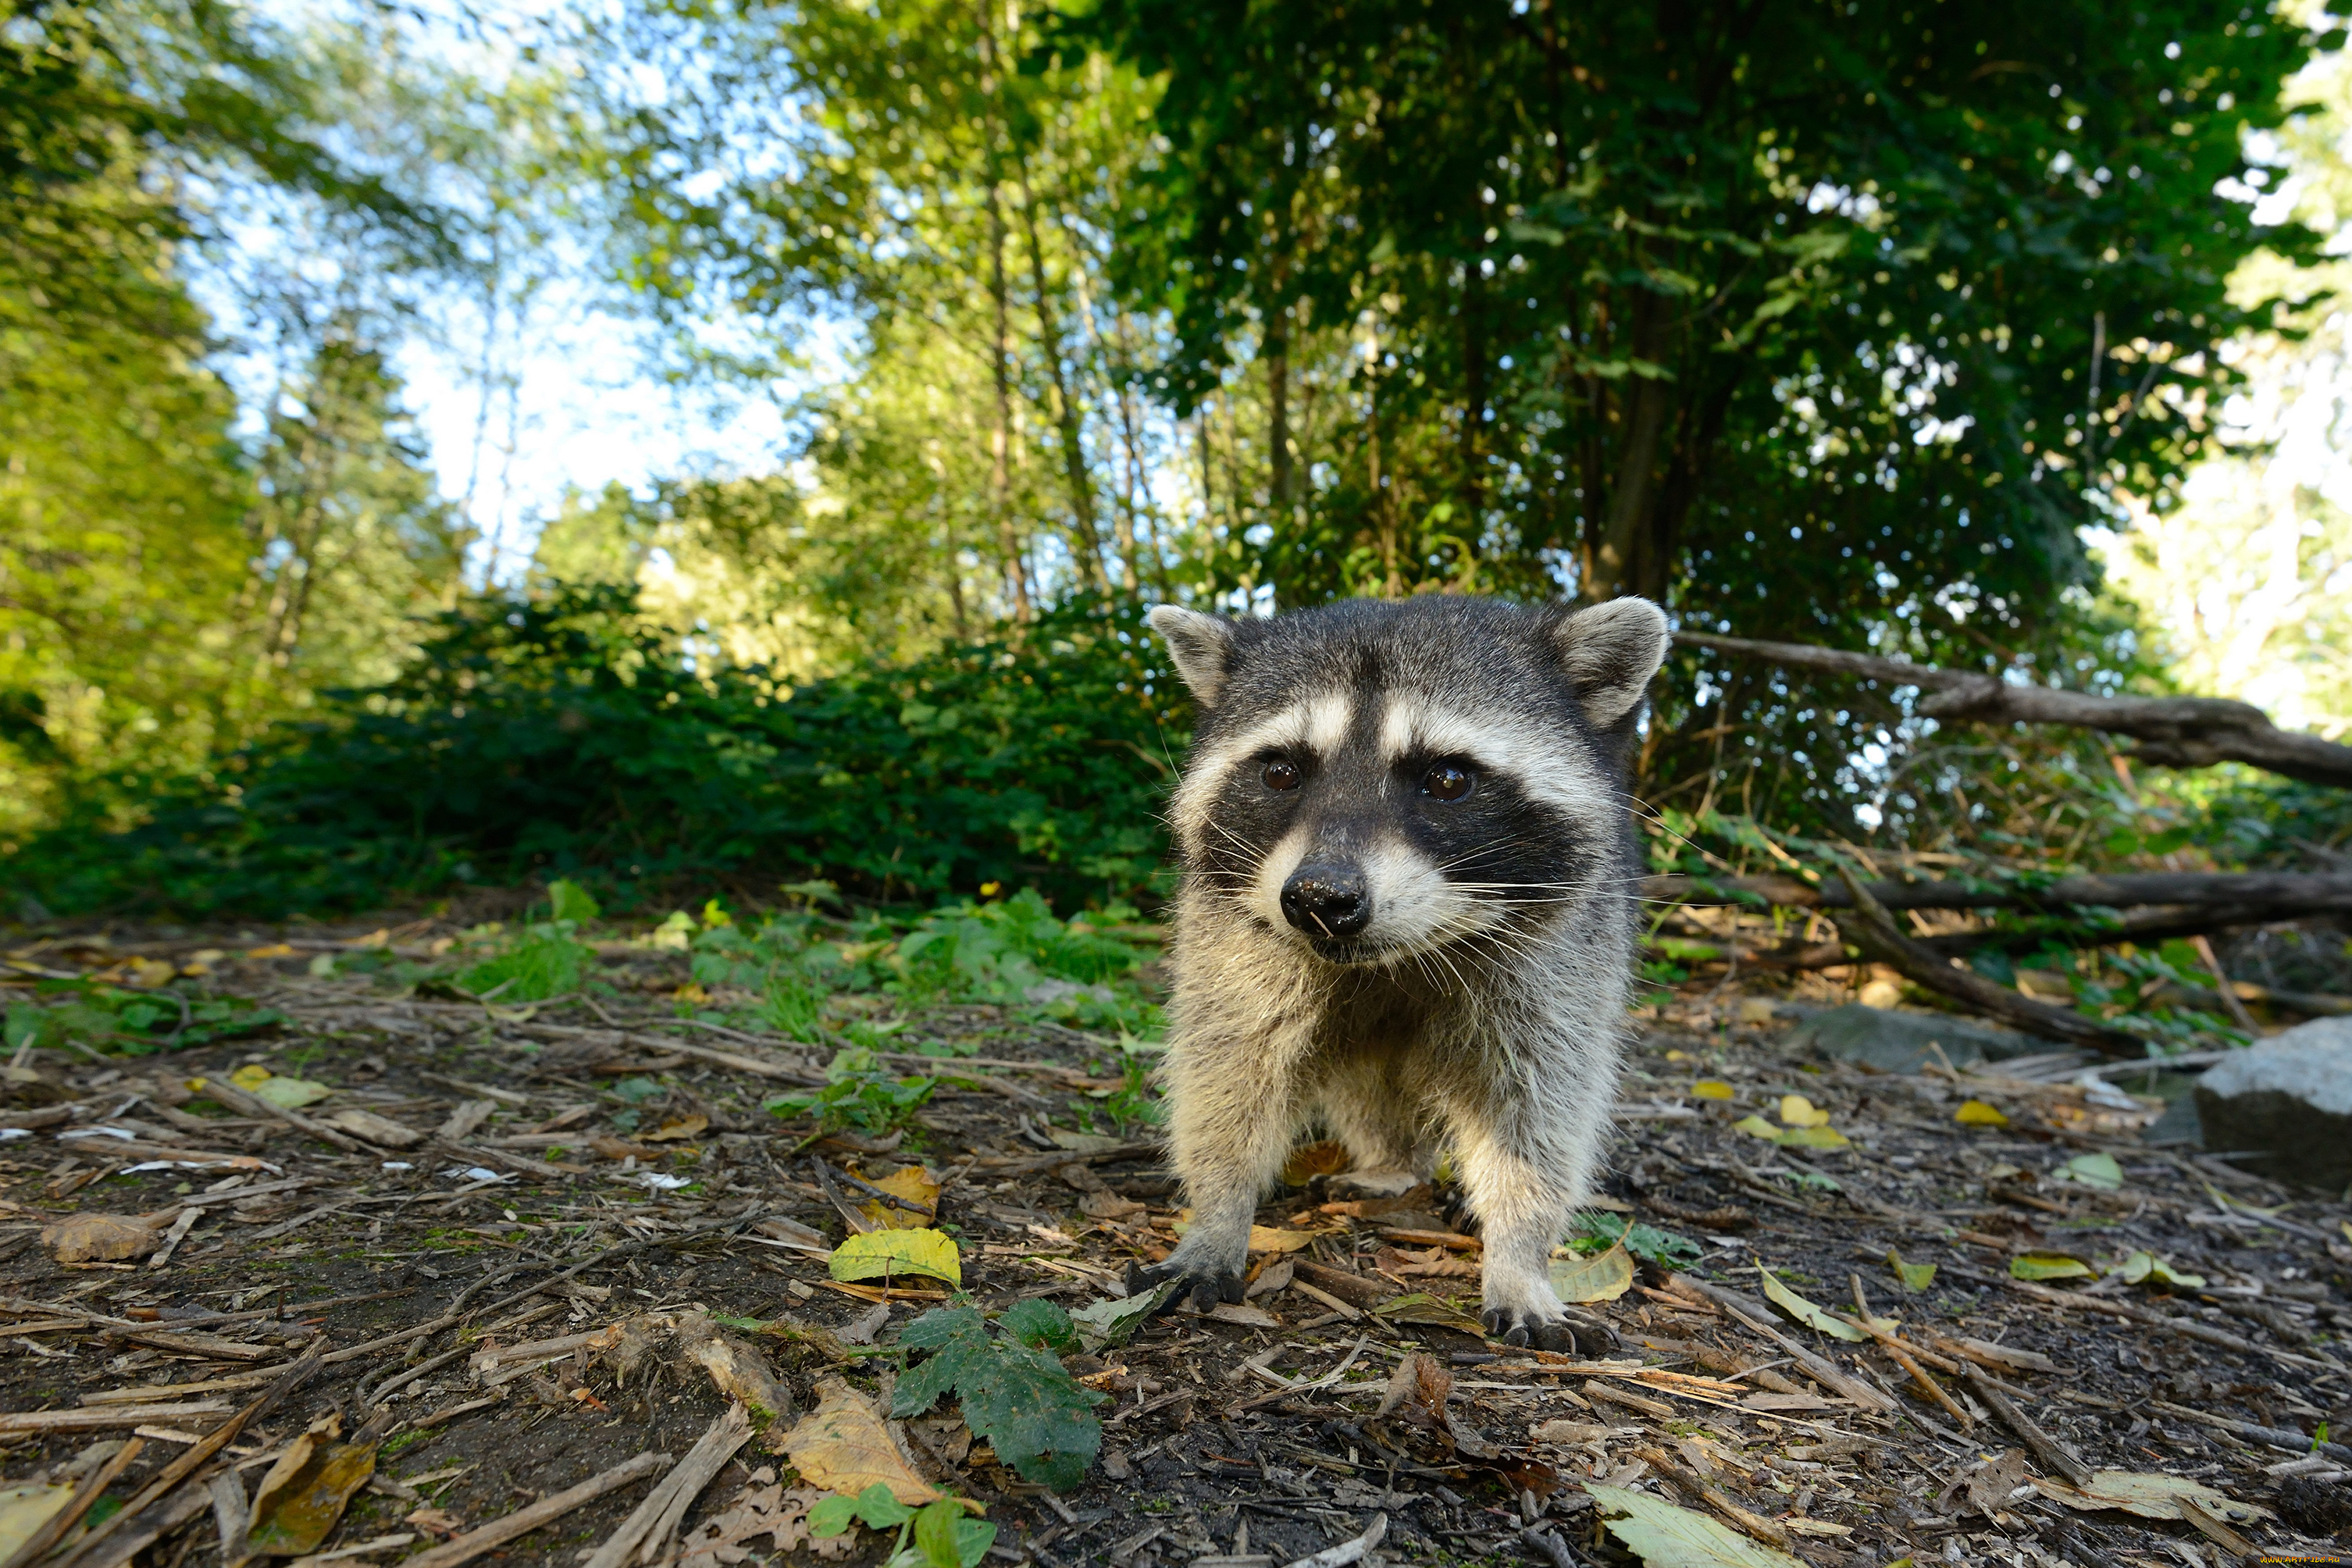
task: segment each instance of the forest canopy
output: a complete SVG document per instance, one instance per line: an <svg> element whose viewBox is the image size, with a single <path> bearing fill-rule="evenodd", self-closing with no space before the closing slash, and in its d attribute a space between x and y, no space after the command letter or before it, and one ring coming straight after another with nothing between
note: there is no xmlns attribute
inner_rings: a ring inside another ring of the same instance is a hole
<svg viewBox="0 0 2352 1568"><path fill-rule="evenodd" d="M2265 361L2331 331L2342 100L2336 20L2298 6L1790 1L1600 7L1071 0L772 5L638 0L532 24L513 50L462 49L385 16L139 4L12 5L0 46L0 874L33 909L327 909L566 872L627 881L695 869L835 877L880 897L929 896L1010 878L1078 902L1151 897L1161 840L1153 816L1188 721L1137 616L1158 600L1261 615L1349 595L1652 595L1685 627L1863 648L2095 690L2171 689L2160 586L2117 594L2097 552L2197 548L2199 475L2257 451L2240 416ZM1686 650L1660 684L1638 784L1683 832L1733 847L1766 832L1969 853L2133 853L2151 810L2095 741L1938 730L1898 691L1829 687ZM677 385L779 407L782 435L759 462L576 489L551 516L512 521L487 479L516 452L520 354L569 269ZM481 335L471 454L462 473L425 444L397 365L454 299ZM2238 856L2273 853L2279 802L2225 778L2182 784L2167 820L2224 811Z"/></svg>

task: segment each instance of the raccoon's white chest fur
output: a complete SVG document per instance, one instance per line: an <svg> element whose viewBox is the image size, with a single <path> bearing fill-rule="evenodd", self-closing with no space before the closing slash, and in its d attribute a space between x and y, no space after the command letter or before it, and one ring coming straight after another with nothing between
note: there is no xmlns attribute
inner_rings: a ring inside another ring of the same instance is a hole
<svg viewBox="0 0 2352 1568"><path fill-rule="evenodd" d="M1152 616L1205 712L1172 812L1185 869L1175 912L1168 1080L1174 1160L1194 1208L1194 1226L1173 1256L1140 1278L1178 1278L1192 1296L1235 1295L1256 1200L1299 1137L1318 1128L1344 1142L1360 1167L1429 1171L1448 1152L1485 1237L1485 1310L1490 1329L1514 1342L1573 1345L1573 1327L1549 1288L1548 1260L1597 1160L1612 1097L1633 937L1632 849L1621 762L1643 691L1666 645L1663 615L1643 600L1621 601L1577 615L1473 600L1423 599L1398 605L1347 604L1270 621L1232 623L1164 607Z"/></svg>

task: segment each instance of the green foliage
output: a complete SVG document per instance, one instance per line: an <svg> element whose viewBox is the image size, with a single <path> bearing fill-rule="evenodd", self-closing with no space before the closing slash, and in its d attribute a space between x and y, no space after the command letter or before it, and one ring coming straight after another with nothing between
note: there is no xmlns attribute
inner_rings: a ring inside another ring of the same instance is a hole
<svg viewBox="0 0 2352 1568"><path fill-rule="evenodd" d="M939 1082L934 1077L894 1074L877 1062L871 1048L853 1045L837 1051L826 1069L827 1083L823 1089L770 1099L764 1105L772 1113L788 1119L812 1117L818 1135L852 1131L869 1136L883 1136L893 1131L912 1126L915 1113L929 1098Z"/></svg>
<svg viewBox="0 0 2352 1568"><path fill-rule="evenodd" d="M531 935L508 952L465 970L453 982L461 990L481 1000L512 1004L542 1001L577 992L594 956L593 950L558 931Z"/></svg>
<svg viewBox="0 0 2352 1568"><path fill-rule="evenodd" d="M476 600L449 614L400 677L323 701L324 718L284 724L198 777L155 782L137 828L113 835L90 807L0 861L0 878L60 912L125 908L269 911L359 907L467 881L507 882L545 871L593 879L625 900L648 879L695 869L823 873L887 896L972 889L990 878L1028 883L1068 902L1135 896L1152 885L1163 850L1155 813L1185 714L1134 607L1075 606L1035 626L901 667L874 666L790 690L754 668L692 666L620 588L588 587L533 601Z"/></svg>
<svg viewBox="0 0 2352 1568"><path fill-rule="evenodd" d="M1687 1238L1618 1215L1598 1211L1582 1211L1572 1218L1570 1246L1583 1254L1598 1254L1622 1241L1628 1251L1641 1259L1664 1268L1686 1268L1705 1255L1702 1247Z"/></svg>
<svg viewBox="0 0 2352 1568"><path fill-rule="evenodd" d="M186 1048L267 1031L286 1021L285 1015L240 998L200 995L180 984L158 990L131 990L89 980L72 981L37 980L27 994L10 999L0 1015L0 1041L12 1053L28 1045L56 1048L72 1042L121 1055L139 1056L167 1049Z"/></svg>
<svg viewBox="0 0 2352 1568"><path fill-rule="evenodd" d="M1064 1490L1079 1484L1100 1446L1101 1423L1088 1412L1106 1397L1076 1384L1061 1364L1055 1349L1076 1347L1076 1331L1062 1308L1040 1300L1025 1302L1004 1316L994 1333L977 1310L965 1304L930 1310L909 1324L898 1342L901 1349L933 1352L898 1380L891 1413L898 1419L920 1415L950 1391L960 1399L965 1423L1025 1479Z"/></svg>
<svg viewBox="0 0 2352 1568"><path fill-rule="evenodd" d="M857 1497L828 1496L811 1506L807 1517L811 1534L822 1540L842 1535L859 1522L877 1530L899 1530L898 1543L884 1562L884 1568L975 1568L995 1540L997 1526L970 1518L957 1499L940 1498L919 1510L898 1502L885 1484L876 1482Z"/></svg>

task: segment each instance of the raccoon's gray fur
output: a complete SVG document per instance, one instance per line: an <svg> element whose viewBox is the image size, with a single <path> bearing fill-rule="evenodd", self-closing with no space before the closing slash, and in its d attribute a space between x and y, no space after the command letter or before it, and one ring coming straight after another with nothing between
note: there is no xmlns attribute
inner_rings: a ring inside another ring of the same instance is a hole
<svg viewBox="0 0 2352 1568"><path fill-rule="evenodd" d="M1179 1299L1238 1300L1254 1209L1300 1136L1318 1125L1346 1144L1359 1169L1431 1171L1449 1150L1466 1203L1484 1230L1484 1321L1509 1342L1572 1349L1574 1324L1549 1285L1549 1258L1586 1189L1612 1104L1634 930L1634 855L1622 763L1646 688L1668 646L1664 616L1645 599L1624 598L1582 611L1425 595L1399 603L1348 602L1269 619L1233 621L1163 605L1150 615L1200 706L1200 725L1171 813L1183 870L1173 919L1168 1082L1174 1160L1193 1211L1192 1228L1167 1261L1137 1273L1137 1286L1177 1279Z"/></svg>

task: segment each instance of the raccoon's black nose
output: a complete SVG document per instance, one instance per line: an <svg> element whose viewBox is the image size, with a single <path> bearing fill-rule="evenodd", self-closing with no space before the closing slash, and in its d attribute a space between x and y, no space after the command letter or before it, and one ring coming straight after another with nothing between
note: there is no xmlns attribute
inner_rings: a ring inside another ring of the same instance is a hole
<svg viewBox="0 0 2352 1568"><path fill-rule="evenodd" d="M1360 869L1352 866L1325 863L1302 866L1285 882L1280 901L1286 919L1294 927L1310 935L1349 937L1360 933L1370 922L1371 902L1367 881Z"/></svg>

